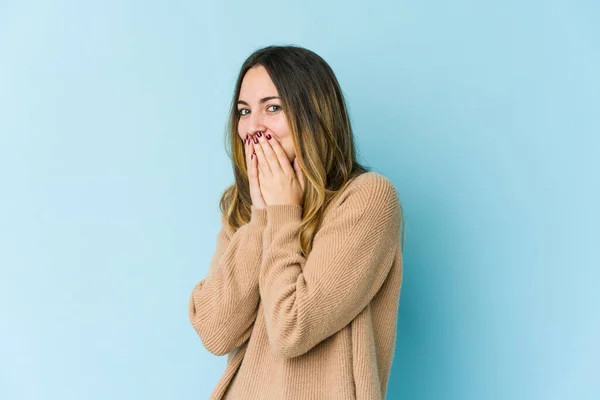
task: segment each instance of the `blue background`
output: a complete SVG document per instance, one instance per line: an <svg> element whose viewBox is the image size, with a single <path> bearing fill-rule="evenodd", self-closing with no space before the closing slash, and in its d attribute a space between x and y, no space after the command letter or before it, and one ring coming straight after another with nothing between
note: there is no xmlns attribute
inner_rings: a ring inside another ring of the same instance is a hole
<svg viewBox="0 0 600 400"><path fill-rule="evenodd" d="M188 320L187 307L192 287L206 275L219 227L218 199L233 177L224 146L223 133L236 75L244 59L256 48L270 44L297 44L314 50L332 66L347 97L362 161L392 180L403 202L407 222L404 273L396 348L388 399L511 399L600 399L599 222L600 5L595 1L424 1L243 2L121 1L0 1L0 399L206 399L222 373L227 359L206 352Z"/></svg>

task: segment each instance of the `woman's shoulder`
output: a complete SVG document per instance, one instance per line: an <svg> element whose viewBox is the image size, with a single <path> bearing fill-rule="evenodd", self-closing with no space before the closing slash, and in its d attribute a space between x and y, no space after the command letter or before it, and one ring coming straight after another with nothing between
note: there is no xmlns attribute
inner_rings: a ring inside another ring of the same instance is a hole
<svg viewBox="0 0 600 400"><path fill-rule="evenodd" d="M397 194L396 188L389 178L379 172L371 171L363 173L352 179L344 190L344 197L355 196L359 194L367 197L373 199L380 196L389 197Z"/></svg>
<svg viewBox="0 0 600 400"><path fill-rule="evenodd" d="M331 232L331 229L337 229L340 225L350 229L343 235L350 235L358 229L375 229L379 232L391 238L399 235L402 217L402 210L398 194L391 180L382 174L372 171L367 171L353 178L340 193L338 199L332 203L325 213L318 231Z"/></svg>
<svg viewBox="0 0 600 400"><path fill-rule="evenodd" d="M349 207L364 210L367 208L373 208L377 210L381 210L391 206L395 207L399 202L398 194L396 188L389 178L382 174L374 171L367 171L353 178L342 191L338 199L335 203L334 209L345 208Z"/></svg>

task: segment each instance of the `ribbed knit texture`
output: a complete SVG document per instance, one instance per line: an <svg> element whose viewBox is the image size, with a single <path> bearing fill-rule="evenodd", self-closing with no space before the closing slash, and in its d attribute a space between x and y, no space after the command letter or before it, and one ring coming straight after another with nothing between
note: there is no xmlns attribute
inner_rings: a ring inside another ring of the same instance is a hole
<svg viewBox="0 0 600 400"><path fill-rule="evenodd" d="M228 355L226 369L210 396L210 400L384 400L394 353L399 300L402 277L402 253L400 247L401 212L397 193L390 180L375 172L366 172L352 181L337 200L329 205L307 258L302 257L299 237L302 207L295 205L272 205L262 209L252 208L251 221L234 232L223 222L207 277L194 286L189 303L189 318L206 349L216 355Z"/></svg>

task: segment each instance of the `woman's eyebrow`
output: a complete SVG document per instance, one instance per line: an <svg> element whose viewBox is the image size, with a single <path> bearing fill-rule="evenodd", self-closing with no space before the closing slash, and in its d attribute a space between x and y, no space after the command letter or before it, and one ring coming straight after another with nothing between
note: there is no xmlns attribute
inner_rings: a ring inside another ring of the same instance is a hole
<svg viewBox="0 0 600 400"><path fill-rule="evenodd" d="M259 100L260 103L263 103L270 100L275 99L280 99L280 97L278 96L267 96L269 97L265 97ZM249 105L248 103L242 100L238 100L237 104L240 104Z"/></svg>

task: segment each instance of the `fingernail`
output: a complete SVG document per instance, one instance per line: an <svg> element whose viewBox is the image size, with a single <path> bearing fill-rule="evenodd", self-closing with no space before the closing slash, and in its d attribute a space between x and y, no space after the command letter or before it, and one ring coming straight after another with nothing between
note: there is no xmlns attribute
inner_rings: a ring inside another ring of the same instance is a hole
<svg viewBox="0 0 600 400"><path fill-rule="evenodd" d="M254 143L257 144L259 143L258 137L257 139L255 136L254 141Z"/></svg>
<svg viewBox="0 0 600 400"><path fill-rule="evenodd" d="M256 135L257 137L261 137L262 135L262 131L261 133L260 131L256 133Z"/></svg>
<svg viewBox="0 0 600 400"><path fill-rule="evenodd" d="M253 159L253 157L254 153L251 154L251 159Z"/></svg>
<svg viewBox="0 0 600 400"><path fill-rule="evenodd" d="M266 134L265 137L269 140L272 138L270 134Z"/></svg>

